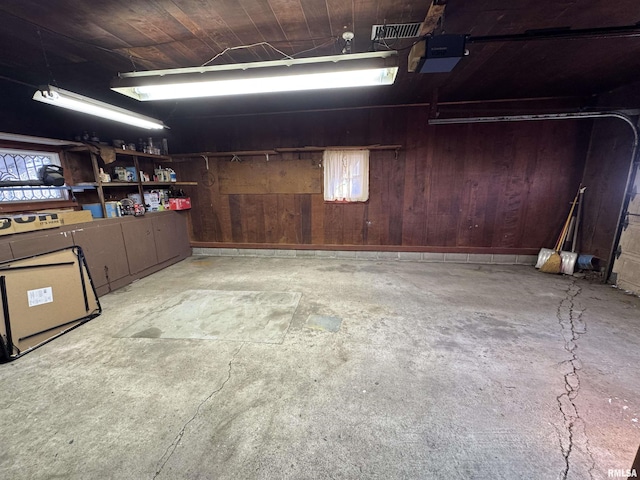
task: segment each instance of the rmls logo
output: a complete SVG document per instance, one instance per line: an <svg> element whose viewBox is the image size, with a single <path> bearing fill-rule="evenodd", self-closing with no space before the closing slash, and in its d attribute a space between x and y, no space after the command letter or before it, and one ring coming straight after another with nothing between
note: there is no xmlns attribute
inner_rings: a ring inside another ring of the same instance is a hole
<svg viewBox="0 0 640 480"><path fill-rule="evenodd" d="M636 478L638 477L636 469L609 469L608 472L608 477L613 478Z"/></svg>
<svg viewBox="0 0 640 480"><path fill-rule="evenodd" d="M36 222L45 223L51 222L54 223L58 223L58 215L55 213L51 213L47 214L40 214L26 215L14 217L0 217L0 230L8 229L11 228L13 221L17 224L28 224Z"/></svg>

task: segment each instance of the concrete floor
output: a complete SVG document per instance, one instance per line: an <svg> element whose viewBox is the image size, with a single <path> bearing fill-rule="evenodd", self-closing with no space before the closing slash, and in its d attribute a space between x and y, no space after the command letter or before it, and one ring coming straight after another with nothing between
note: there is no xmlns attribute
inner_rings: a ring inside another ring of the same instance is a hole
<svg viewBox="0 0 640 480"><path fill-rule="evenodd" d="M543 274L524 266L487 266L351 260L202 257L192 258L102 298L103 316L0 368L0 471L6 479L482 479L610 479L609 470L629 469L640 444L640 300L608 286L568 277ZM213 302L196 304L199 315L184 315L189 302L197 302L199 292L236 309L234 318L214 314ZM280 307L276 316L263 313Z"/></svg>

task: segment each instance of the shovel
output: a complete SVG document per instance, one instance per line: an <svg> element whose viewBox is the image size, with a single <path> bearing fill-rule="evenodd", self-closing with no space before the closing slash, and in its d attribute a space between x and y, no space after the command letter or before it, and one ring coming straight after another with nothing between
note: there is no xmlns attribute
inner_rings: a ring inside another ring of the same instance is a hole
<svg viewBox="0 0 640 480"><path fill-rule="evenodd" d="M561 273L571 275L574 273L575 266L578 256L578 254L574 252L560 251L559 253L562 261L561 264ZM537 269L541 268L555 251L554 249L541 248L540 253L539 251L537 262L535 266Z"/></svg>

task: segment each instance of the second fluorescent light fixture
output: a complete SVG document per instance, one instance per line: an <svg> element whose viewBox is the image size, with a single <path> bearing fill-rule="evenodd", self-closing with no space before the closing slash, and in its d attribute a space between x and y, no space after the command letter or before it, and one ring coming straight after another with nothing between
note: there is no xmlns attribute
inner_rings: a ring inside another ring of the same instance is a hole
<svg viewBox="0 0 640 480"><path fill-rule="evenodd" d="M398 68L396 50L366 53L238 64L123 73L111 83L112 90L142 101L176 99L294 91L387 85L394 84Z"/></svg>
<svg viewBox="0 0 640 480"><path fill-rule="evenodd" d="M33 100L68 109L92 115L146 129L162 129L166 127L161 121L156 119L139 114L65 90L49 85L35 92Z"/></svg>

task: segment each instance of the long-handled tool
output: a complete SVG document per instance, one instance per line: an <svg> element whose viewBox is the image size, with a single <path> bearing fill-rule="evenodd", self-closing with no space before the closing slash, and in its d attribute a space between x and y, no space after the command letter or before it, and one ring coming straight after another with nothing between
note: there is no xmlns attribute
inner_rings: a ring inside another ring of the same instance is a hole
<svg viewBox="0 0 640 480"><path fill-rule="evenodd" d="M561 249L567 237L570 223L572 219L574 210L580 194L583 189L581 185L574 199L568 216L557 242L556 242L554 250L540 267L540 271L547 273L552 273L557 274L562 272L562 264Z"/></svg>

